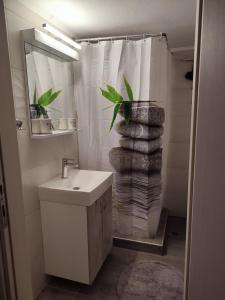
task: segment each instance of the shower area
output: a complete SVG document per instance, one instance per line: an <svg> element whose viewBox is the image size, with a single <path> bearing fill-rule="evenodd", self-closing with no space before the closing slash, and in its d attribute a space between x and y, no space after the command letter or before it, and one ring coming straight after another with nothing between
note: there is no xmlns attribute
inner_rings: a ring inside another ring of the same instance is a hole
<svg viewBox="0 0 225 300"><path fill-rule="evenodd" d="M171 158L174 145L174 137L180 124L174 124L176 112L176 108L172 111L173 105L181 107L183 102L188 102L183 99L180 87L176 88L177 83L175 78L182 68L190 71L192 62L178 59L170 51L166 34L147 35L78 40L81 44L80 61L75 64L75 95L79 130L78 136L80 168L87 169L110 171L114 172L113 197L113 225L114 243L121 246L137 248L147 244L147 248L156 243L162 253L168 210L163 208L168 206L167 192L175 188L169 177L171 172ZM114 128L110 131L110 124L113 113L113 107L109 107L107 101L102 97L100 88L104 88L108 85L114 86L125 99L126 93L123 82L125 77L128 81L133 91L135 102L132 107L133 118L127 127L121 115L117 120ZM174 99L179 89L181 97L176 105ZM186 157L188 161L188 152L185 152ZM187 127L185 132L190 131Z"/></svg>

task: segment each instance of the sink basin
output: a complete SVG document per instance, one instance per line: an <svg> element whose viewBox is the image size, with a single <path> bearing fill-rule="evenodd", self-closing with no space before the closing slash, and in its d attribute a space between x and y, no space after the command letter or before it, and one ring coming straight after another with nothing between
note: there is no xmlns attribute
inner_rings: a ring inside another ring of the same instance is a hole
<svg viewBox="0 0 225 300"><path fill-rule="evenodd" d="M41 201L47 201L64 203L85 206L90 206L111 186L113 177L111 172L95 171L87 170L71 169L69 172L68 178L62 179L60 175L43 184L39 186L39 197Z"/></svg>

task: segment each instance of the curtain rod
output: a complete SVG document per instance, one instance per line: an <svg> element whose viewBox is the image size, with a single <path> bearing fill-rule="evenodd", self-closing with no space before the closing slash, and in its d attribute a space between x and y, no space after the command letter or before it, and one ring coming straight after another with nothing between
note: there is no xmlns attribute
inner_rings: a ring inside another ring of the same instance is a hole
<svg viewBox="0 0 225 300"><path fill-rule="evenodd" d="M116 36L104 37L90 38L74 39L77 42L95 42L107 40L127 39L134 39L150 37L162 37L166 38L167 43L168 43L167 34L165 33L153 34L147 33L143 33L145 34L129 35Z"/></svg>

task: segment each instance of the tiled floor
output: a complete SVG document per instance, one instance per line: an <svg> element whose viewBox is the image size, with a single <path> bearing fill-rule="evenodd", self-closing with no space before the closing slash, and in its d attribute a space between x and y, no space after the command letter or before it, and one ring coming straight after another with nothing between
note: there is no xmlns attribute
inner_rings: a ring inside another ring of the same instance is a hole
<svg viewBox="0 0 225 300"><path fill-rule="evenodd" d="M163 256L115 247L112 249L111 253L105 262L95 281L92 286L88 286L53 277L48 277L48 285L38 298L38 300L118 300L117 293L117 284L121 273L126 266L130 263L139 260L155 260L164 262L173 265L183 272L184 266L185 233L185 222L183 219L175 218L170 218L168 226L167 254Z"/></svg>

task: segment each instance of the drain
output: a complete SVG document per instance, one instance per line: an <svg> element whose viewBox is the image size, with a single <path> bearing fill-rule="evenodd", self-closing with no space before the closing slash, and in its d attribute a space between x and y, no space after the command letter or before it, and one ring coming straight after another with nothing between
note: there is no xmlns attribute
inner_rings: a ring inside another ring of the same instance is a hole
<svg viewBox="0 0 225 300"><path fill-rule="evenodd" d="M73 187L73 190L79 190L81 188L79 187Z"/></svg>

